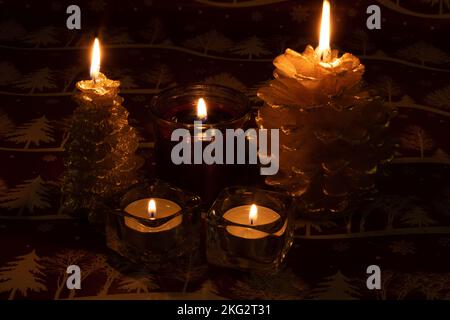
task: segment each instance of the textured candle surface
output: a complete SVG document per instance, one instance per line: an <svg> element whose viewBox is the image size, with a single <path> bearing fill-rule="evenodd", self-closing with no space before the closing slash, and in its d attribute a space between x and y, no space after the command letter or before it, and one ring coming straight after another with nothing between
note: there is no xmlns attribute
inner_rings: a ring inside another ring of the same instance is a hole
<svg viewBox="0 0 450 320"><path fill-rule="evenodd" d="M307 46L302 54L290 49L274 59L274 79L266 86L259 89L258 96L265 101L265 105L259 109L256 121L259 127L269 129L276 128L280 129L280 168L277 174L266 178L266 184L284 189L295 197L303 197L304 208L308 213L337 212L345 210L349 204L350 196L369 191L374 187L374 178L378 165L392 158L392 143L388 143L387 129L394 110L383 104L379 98L361 84L364 67L356 56L348 53L338 56L337 50L330 50L325 60L312 46Z"/></svg>
<svg viewBox="0 0 450 320"><path fill-rule="evenodd" d="M102 200L106 201L132 184L136 182L136 169L142 165L143 159L136 155L138 144L137 132L128 122L128 111L122 104L123 98L118 95L120 82L106 78L102 73L98 73L96 80L84 80L77 83L79 91L74 95L79 105L74 111L69 132L70 138L66 146L67 155L65 161L66 170L63 181L64 203L65 210L72 212L82 209L88 211L91 220L102 220L101 211L98 207Z"/></svg>

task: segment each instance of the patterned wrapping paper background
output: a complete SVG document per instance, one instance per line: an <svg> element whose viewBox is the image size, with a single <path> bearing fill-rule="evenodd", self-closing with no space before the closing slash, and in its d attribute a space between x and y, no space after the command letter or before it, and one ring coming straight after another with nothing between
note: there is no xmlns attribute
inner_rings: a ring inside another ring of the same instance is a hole
<svg viewBox="0 0 450 320"><path fill-rule="evenodd" d="M447 0L375 1L333 1L332 6L333 30L332 37L333 47L359 55L366 68L364 79L386 97L386 101L399 109L399 114L392 124L392 133L399 144L394 165L388 167L380 181L381 197L371 207L346 220L326 221L321 226L308 221L298 221L299 239L291 255L286 272L261 286L257 277L246 278L231 272L214 276L203 268L189 272L181 268L177 281L164 276L141 275L135 282L106 264L102 241L89 233L84 226L59 214L59 188L66 126L75 105L71 98L76 81L87 78L90 60L88 49L95 34L99 35L103 45L102 70L108 77L121 80L124 104L130 112L130 122L140 130L143 138L141 153L148 158L147 169L151 172L151 139L144 129L150 125L147 114L152 95L169 86L202 82L223 84L244 91L257 109L260 102L255 96L257 87L272 77L272 59L288 47L301 52L307 44L317 45L321 1L250 0L246 1L115 1L99 0L78 2L82 9L82 30L70 31L65 28L65 10L71 1L2 1L0 17L0 208L0 240L11 245L1 247L0 297L59 298L76 297L61 287L61 269L66 262L75 261L92 266L86 277L87 289L76 296L87 296L149 291L168 292L188 291L198 295L250 298L320 297L324 298L375 297L376 293L364 291L365 273L362 267L378 261L391 271L385 281L396 280L389 292L378 293L379 298L401 298L418 295L430 298L448 296L447 286L437 289L430 284L418 294L419 282L442 283L450 282L448 255L450 227L449 179L450 53L448 34L450 23L450 4ZM381 7L382 29L371 31L366 28L366 7L374 3ZM14 270L29 270L37 279L29 279L29 291L13 293ZM6 263L23 254L22 269Z"/></svg>

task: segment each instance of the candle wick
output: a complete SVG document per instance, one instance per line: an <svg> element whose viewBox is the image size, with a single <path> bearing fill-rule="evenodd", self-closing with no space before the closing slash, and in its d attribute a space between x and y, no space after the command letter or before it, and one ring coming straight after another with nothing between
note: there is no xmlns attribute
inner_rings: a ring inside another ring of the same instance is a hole
<svg viewBox="0 0 450 320"><path fill-rule="evenodd" d="M317 48L316 52L318 56L318 58L321 62L328 63L331 61L331 49L328 48L324 50L319 50L319 48Z"/></svg>
<svg viewBox="0 0 450 320"><path fill-rule="evenodd" d="M250 224L253 225L254 221L253 223L253 219L250 219Z"/></svg>

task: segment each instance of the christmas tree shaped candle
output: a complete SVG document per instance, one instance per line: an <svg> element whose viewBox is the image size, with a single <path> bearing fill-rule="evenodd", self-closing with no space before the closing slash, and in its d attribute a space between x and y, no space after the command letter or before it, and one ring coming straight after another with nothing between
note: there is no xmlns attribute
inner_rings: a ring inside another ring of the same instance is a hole
<svg viewBox="0 0 450 320"><path fill-rule="evenodd" d="M268 177L265 183L287 190L293 197L299 197L305 211L312 213L328 213L344 211L348 206L349 201L364 192L373 190L374 177L379 164L391 158L392 152L390 144L386 142L386 131L393 111L381 103L381 99L362 87L361 80L364 69L358 58L348 53L338 56L337 50L330 50L330 3L325 0L323 6L319 45L317 50L308 45L302 54L290 49L275 59L274 80L259 90L258 95L265 102L256 119L259 126L263 128L280 128L280 169L277 175Z"/></svg>
<svg viewBox="0 0 450 320"><path fill-rule="evenodd" d="M136 170L143 161L134 154L138 147L138 140L136 130L128 124L128 112L122 105L123 99L118 94L120 82L109 79L100 72L100 49L98 39L95 39L90 73L92 80L80 81L75 85L81 91L74 96L79 105L74 112L70 130L70 139L67 145L67 157L65 163L66 170L63 183L64 202L63 207L69 211L83 212L88 215L91 221L102 221L102 216L99 209L101 203L109 200L116 194L122 191L136 181Z"/></svg>

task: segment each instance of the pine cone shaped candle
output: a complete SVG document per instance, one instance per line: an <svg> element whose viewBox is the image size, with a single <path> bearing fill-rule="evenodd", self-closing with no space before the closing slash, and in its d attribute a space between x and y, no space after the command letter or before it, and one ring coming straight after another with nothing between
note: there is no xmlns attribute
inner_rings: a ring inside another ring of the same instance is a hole
<svg viewBox="0 0 450 320"><path fill-rule="evenodd" d="M259 127L271 129L280 128L280 168L277 175L266 178L266 184L284 189L295 197L299 197L305 211L311 213L329 213L340 212L346 209L351 199L373 189L375 175L378 165L392 158L392 149L387 140L386 133L393 111L382 103L381 99L362 87L361 80L364 69L358 58L348 53L338 56L337 50L323 49L320 45L316 51L309 45L302 54L289 49L274 60L274 80L258 91L258 95L266 104L260 109L256 120Z"/></svg>
<svg viewBox="0 0 450 320"><path fill-rule="evenodd" d="M135 129L128 124L128 112L122 105L123 99L118 94L120 82L109 79L98 71L92 80L81 81L77 83L77 88L81 91L74 96L79 105L74 112L70 130L70 139L66 147L65 172L63 180L63 192L64 196L63 209L69 212L83 212L88 214L91 221L102 221L99 204L110 199L114 195L136 182L136 170L143 162L135 153L138 147L138 137Z"/></svg>

